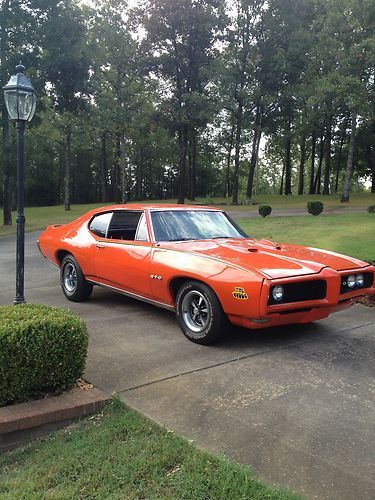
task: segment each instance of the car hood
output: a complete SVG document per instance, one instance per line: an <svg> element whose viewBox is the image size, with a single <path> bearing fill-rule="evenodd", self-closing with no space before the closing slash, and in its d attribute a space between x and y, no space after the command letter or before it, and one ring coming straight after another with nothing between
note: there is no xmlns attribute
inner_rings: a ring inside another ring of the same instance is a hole
<svg viewBox="0 0 375 500"><path fill-rule="evenodd" d="M253 272L257 271L267 278L274 279L315 274L320 272L323 268L328 267L338 271L367 267L367 263L347 256L314 248L292 245L274 243L268 240L240 239L228 239L206 240L166 243L162 246L175 250L192 252L222 261Z"/></svg>

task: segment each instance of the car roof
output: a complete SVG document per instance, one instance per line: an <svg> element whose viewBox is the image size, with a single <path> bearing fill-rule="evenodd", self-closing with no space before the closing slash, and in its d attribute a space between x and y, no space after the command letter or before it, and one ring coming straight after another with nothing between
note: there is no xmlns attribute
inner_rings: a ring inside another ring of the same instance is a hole
<svg viewBox="0 0 375 500"><path fill-rule="evenodd" d="M209 206L198 205L166 204L168 203L150 204L140 204L131 203L127 204L123 204L109 205L97 208L92 211L92 213L96 213L105 211L120 210L157 210L155 211L164 210L178 210L182 211L187 210L198 210L221 211L218 208Z"/></svg>

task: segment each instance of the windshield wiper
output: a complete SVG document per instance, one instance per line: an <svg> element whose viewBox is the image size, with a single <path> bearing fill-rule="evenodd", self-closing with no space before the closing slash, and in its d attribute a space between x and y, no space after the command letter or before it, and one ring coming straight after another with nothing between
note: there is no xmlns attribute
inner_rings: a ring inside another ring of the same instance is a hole
<svg viewBox="0 0 375 500"><path fill-rule="evenodd" d="M227 239L236 238L232 236L215 236L210 238L211 239L219 239L224 238L222 239Z"/></svg>
<svg viewBox="0 0 375 500"><path fill-rule="evenodd" d="M169 242L187 241L190 241L194 239L195 238L174 238L176 239L172 239L166 240Z"/></svg>

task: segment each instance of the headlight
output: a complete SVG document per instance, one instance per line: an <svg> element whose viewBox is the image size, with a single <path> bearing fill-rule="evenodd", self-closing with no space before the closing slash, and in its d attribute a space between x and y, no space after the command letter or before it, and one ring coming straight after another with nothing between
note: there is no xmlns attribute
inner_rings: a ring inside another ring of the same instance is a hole
<svg viewBox="0 0 375 500"><path fill-rule="evenodd" d="M272 291L272 295L274 300L278 302L280 302L282 299L284 295L284 288L281 286L275 286Z"/></svg>
<svg viewBox="0 0 375 500"><path fill-rule="evenodd" d="M357 287L362 287L364 284L364 275L362 274L357 274L355 278L355 283Z"/></svg>
<svg viewBox="0 0 375 500"><path fill-rule="evenodd" d="M347 286L350 288L354 288L356 284L356 276L354 275L349 275L347 279Z"/></svg>

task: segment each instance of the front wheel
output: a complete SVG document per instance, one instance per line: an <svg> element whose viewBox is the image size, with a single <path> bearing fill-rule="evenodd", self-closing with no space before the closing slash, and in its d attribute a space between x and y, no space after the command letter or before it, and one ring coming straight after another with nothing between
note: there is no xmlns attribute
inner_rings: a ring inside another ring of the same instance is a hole
<svg viewBox="0 0 375 500"><path fill-rule="evenodd" d="M193 342L201 344L208 345L215 343L222 337L225 318L221 305L217 297L211 288L199 282L191 281L182 285L177 294L176 301L176 310L179 326L186 337Z"/></svg>
<svg viewBox="0 0 375 500"><path fill-rule="evenodd" d="M80 302L86 300L91 296L93 285L87 282L78 263L72 255L66 255L62 262L60 276L61 286L64 294L69 301Z"/></svg>

